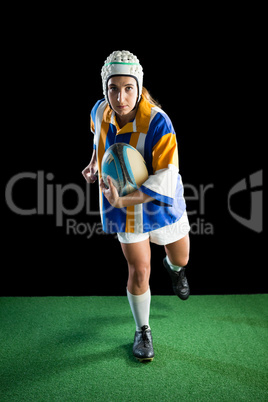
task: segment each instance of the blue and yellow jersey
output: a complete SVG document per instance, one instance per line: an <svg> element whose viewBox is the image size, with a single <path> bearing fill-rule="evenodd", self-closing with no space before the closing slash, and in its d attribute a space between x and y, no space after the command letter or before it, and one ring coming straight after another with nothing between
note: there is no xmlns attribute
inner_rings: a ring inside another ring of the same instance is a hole
<svg viewBox="0 0 268 402"><path fill-rule="evenodd" d="M172 124L168 116L159 108L151 104L142 96L134 121L127 123L121 130L117 123L115 113L104 99L97 101L91 112L91 130L94 135L94 145L97 155L99 179L102 177L101 164L104 153L112 144L118 142L130 144L142 154L146 162L149 176L139 190L155 199L150 202L120 209L112 207L100 190L100 210L103 226L103 230L107 233L127 232L138 233L148 232L173 223L180 219L186 208L183 192L183 185L179 172L178 153L176 135Z"/></svg>

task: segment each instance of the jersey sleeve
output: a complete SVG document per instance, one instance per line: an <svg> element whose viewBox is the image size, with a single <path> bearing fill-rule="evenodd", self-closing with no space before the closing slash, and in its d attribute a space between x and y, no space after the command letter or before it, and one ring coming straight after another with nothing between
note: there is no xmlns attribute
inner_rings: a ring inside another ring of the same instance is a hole
<svg viewBox="0 0 268 402"><path fill-rule="evenodd" d="M142 185L139 190L155 199L159 203L168 206L173 206L178 180L178 175L179 168L178 161L178 152L176 135L171 122L167 115L157 127L154 137L154 141L152 149L152 167L153 173Z"/></svg>
<svg viewBox="0 0 268 402"><path fill-rule="evenodd" d="M92 109L90 115L90 129L93 135L94 135L93 140L93 148L96 149L96 144L95 140L96 138L95 134L96 122L96 114L98 109L100 105L105 99L100 99L102 100L97 101L93 108Z"/></svg>

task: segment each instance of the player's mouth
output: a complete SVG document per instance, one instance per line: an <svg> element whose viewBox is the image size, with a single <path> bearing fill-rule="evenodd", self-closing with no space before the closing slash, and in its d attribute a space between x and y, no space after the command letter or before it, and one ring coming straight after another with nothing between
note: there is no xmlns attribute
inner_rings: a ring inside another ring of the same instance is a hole
<svg viewBox="0 0 268 402"><path fill-rule="evenodd" d="M121 105L117 106L118 109L122 110L128 107L127 105Z"/></svg>

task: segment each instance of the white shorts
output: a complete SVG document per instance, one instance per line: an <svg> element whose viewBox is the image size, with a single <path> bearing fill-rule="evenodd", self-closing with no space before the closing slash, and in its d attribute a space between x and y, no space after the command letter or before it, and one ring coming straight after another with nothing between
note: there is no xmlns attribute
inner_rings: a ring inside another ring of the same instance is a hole
<svg viewBox="0 0 268 402"><path fill-rule="evenodd" d="M187 235L190 230L190 227L186 210L178 221L173 224L165 226L150 232L142 233L125 233L123 232L117 233L118 240L122 243L135 243L143 241L149 238L151 242L160 245L164 245L172 243L179 240Z"/></svg>

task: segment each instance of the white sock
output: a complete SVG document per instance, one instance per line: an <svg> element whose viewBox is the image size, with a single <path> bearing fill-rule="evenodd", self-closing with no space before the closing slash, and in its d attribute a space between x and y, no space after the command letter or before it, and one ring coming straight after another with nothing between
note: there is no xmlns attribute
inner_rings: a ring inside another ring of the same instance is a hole
<svg viewBox="0 0 268 402"><path fill-rule="evenodd" d="M136 325L136 331L141 331L141 327L145 325L147 325L150 329L149 324L150 305L151 299L151 297L150 286L147 291L144 294L140 295L133 295L127 290L127 295L132 312Z"/></svg>
<svg viewBox="0 0 268 402"><path fill-rule="evenodd" d="M171 269L178 272L182 269L182 267L174 265L174 263L173 265L166 254L166 260L168 263Z"/></svg>

